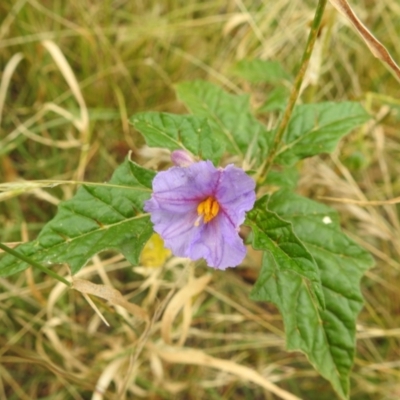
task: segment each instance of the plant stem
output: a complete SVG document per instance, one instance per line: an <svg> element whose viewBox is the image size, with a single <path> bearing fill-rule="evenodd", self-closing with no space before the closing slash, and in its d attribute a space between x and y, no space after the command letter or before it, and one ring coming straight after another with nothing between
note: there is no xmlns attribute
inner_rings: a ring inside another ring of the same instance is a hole
<svg viewBox="0 0 400 400"><path fill-rule="evenodd" d="M274 159L277 153L291 116L294 107L298 98L305 73L307 69L314 45L319 33L319 31L323 15L327 0L319 0L316 10L306 46L301 61L301 65L296 77L285 111L277 129L269 154L266 160L260 168L261 171L257 180L259 184L264 181L272 165Z"/></svg>
<svg viewBox="0 0 400 400"><path fill-rule="evenodd" d="M63 283L67 285L69 287L71 287L71 283L64 278L53 271L34 261L22 254L16 251L1 243L0 244L0 249L1 249L19 259L39 269L43 272Z"/></svg>

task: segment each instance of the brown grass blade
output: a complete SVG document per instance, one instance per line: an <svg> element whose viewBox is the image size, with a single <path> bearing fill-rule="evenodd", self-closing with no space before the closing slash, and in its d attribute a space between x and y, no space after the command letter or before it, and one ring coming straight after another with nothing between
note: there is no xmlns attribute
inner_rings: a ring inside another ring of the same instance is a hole
<svg viewBox="0 0 400 400"><path fill-rule="evenodd" d="M376 206L383 205L396 204L400 203L400 197L392 198L394 199L383 200L379 200L365 201L346 198L339 198L324 196L319 196L319 199L331 201L340 203L353 204L354 204L362 206Z"/></svg>
<svg viewBox="0 0 400 400"><path fill-rule="evenodd" d="M344 16L349 20L354 28L358 32L369 48L372 54L377 58L384 62L396 76L400 83L400 68L393 59L386 48L368 29L361 21L354 12L347 1L348 0L330 0L331 4Z"/></svg>
<svg viewBox="0 0 400 400"><path fill-rule="evenodd" d="M75 290L79 291L84 294L91 294L100 297L109 301L114 306L118 305L124 308L133 315L147 322L149 319L148 313L143 309L135 304L131 303L125 299L121 293L117 290L113 288L108 286L95 284L89 281L85 280L77 279L73 279L72 283Z"/></svg>
<svg viewBox="0 0 400 400"><path fill-rule="evenodd" d="M22 53L14 54L7 64L2 74L2 77L0 83L0 124L1 126L3 108L4 106L7 90L10 83L11 78L15 70L20 62L23 58Z"/></svg>
<svg viewBox="0 0 400 400"><path fill-rule="evenodd" d="M214 368L235 375L241 379L247 380L256 384L273 393L278 397L285 400L301 400L296 396L279 387L263 376L255 370L232 361L213 357L199 350L188 348L179 348L171 346L153 346L155 345L149 347L154 351L165 361L174 364L180 364L197 365L210 368Z"/></svg>
<svg viewBox="0 0 400 400"><path fill-rule="evenodd" d="M171 334L173 322L182 308L183 310L183 324L181 337L178 342L178 345L182 345L186 338L191 319L191 305L190 301L192 297L197 295L203 291L211 280L212 275L205 275L197 279L191 281L176 293L166 308L163 316L161 328L162 337L167 344L172 344Z"/></svg>

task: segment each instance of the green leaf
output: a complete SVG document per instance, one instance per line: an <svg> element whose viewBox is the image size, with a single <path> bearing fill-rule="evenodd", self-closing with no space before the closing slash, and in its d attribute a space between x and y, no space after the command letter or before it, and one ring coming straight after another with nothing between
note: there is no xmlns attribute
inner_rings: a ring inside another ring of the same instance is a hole
<svg viewBox="0 0 400 400"><path fill-rule="evenodd" d="M271 61L255 59L256 60L241 60L233 67L232 72L237 75L247 80L252 83L266 83L275 84L279 83L284 80L290 80L291 77L284 69L280 62L275 61Z"/></svg>
<svg viewBox="0 0 400 400"><path fill-rule="evenodd" d="M267 178L264 184L272 186L277 186L281 188L289 188L294 189L298 183L299 173L295 165L290 167L286 167L279 170L272 169L268 174Z"/></svg>
<svg viewBox="0 0 400 400"><path fill-rule="evenodd" d="M354 129L370 119L368 114L359 103L351 102L344 102L340 103L326 102L327 103L309 104L301 105L296 107L293 113L284 137L284 144L278 154L276 161L281 164L287 165L291 165L300 159L323 153L328 153L334 150L340 138L344 136Z"/></svg>
<svg viewBox="0 0 400 400"><path fill-rule="evenodd" d="M270 133L262 123L256 119L252 113L250 108L248 95L234 95L226 92L221 88L205 81L194 81L182 83L177 85L177 93L179 98L188 108L193 114L199 117L207 118L213 133L225 143L227 151L233 154L238 154L243 160L248 153L259 159L266 156L268 145L272 138Z"/></svg>
<svg viewBox="0 0 400 400"><path fill-rule="evenodd" d="M319 268L325 301L326 309L316 309L314 300L304 281L302 276L278 274L279 268L269 251L264 254L262 270L252 292L252 299L270 301L276 304L281 311L285 325L287 349L303 351L309 360L321 375L330 381L332 385L341 398L347 399L349 394L349 375L352 367L355 349L356 318L363 305L363 299L359 287L361 277L373 263L372 256L341 232L338 217L335 211L326 206L294 194L285 189L272 195L266 205L269 211L275 213L292 224L295 233L313 257Z"/></svg>
<svg viewBox="0 0 400 400"><path fill-rule="evenodd" d="M300 278L303 282L304 287L309 291L311 297L315 298L321 307L324 307L324 301L319 274L319 270L313 258L299 239L294 232L290 223L282 219L275 213L267 209L268 196L265 196L257 201L254 207L247 215L246 224L252 228L254 236L253 241L253 247L258 250L263 250L268 252L269 256L274 262L274 269L275 279L290 280Z"/></svg>
<svg viewBox="0 0 400 400"><path fill-rule="evenodd" d="M266 101L262 104L260 108L257 109L257 113L264 113L274 111L284 111L288 101L289 96L289 92L288 88L284 87L278 87L267 93L267 97Z"/></svg>
<svg viewBox="0 0 400 400"><path fill-rule="evenodd" d="M224 150L224 142L217 135L213 135L206 118L200 118L190 115L177 115L165 113L153 112L145 112L133 115L130 120L136 129L142 133L148 145L152 147L160 147L172 150L183 149L188 151L202 159L207 159L213 161L216 166Z"/></svg>
<svg viewBox="0 0 400 400"><path fill-rule="evenodd" d="M36 261L46 265L68 263L73 274L80 270L89 259L99 252L108 249L120 251L131 263L136 264L142 248L152 233L152 226L148 216L142 213L143 202L150 197L154 172L143 168L128 160L117 168L108 184L92 186L85 185L80 188L72 199L61 203L57 213L53 220L46 224L36 240L19 246L16 250ZM26 263L10 255L5 255L0 260L0 276L12 275L28 267Z"/></svg>

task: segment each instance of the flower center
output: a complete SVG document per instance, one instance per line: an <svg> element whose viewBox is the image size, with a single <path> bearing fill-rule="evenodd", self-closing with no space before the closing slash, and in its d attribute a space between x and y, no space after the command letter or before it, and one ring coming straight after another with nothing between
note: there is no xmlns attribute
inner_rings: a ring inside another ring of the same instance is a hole
<svg viewBox="0 0 400 400"><path fill-rule="evenodd" d="M205 224L206 223L207 223L217 216L219 212L220 207L218 202L212 197L210 196L205 200L200 203L197 208L197 213L198 211L199 218L196 220L195 225L198 226L201 218L203 218Z"/></svg>

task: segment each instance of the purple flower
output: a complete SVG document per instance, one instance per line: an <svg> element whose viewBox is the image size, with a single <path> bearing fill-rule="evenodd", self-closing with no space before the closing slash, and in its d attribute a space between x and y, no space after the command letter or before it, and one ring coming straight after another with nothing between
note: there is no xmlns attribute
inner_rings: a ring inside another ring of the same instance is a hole
<svg viewBox="0 0 400 400"><path fill-rule="evenodd" d="M246 175L244 171L232 165L218 169L209 161L201 161L185 167L173 167L166 171L159 172L153 180L153 193L151 199L146 202L144 209L151 214L151 220L154 225L154 230L164 239L165 245L177 256L188 257L194 260L205 258L209 266L219 269L236 266L242 262L246 253L245 245L239 235L239 228L245 218L245 212L251 210L256 199L254 181Z"/></svg>

